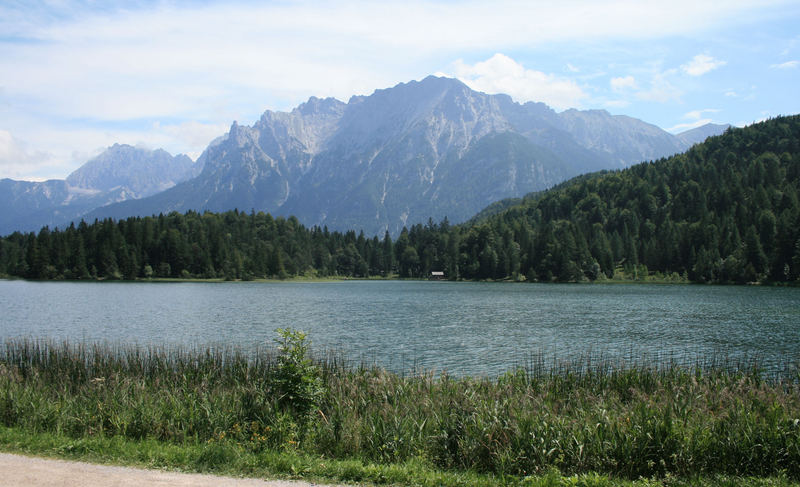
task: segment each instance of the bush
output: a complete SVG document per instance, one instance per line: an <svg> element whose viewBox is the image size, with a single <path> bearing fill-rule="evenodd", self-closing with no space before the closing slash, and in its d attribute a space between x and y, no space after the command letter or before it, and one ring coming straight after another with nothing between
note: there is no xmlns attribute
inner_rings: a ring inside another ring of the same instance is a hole
<svg viewBox="0 0 800 487"><path fill-rule="evenodd" d="M277 402L284 411L291 412L301 418L318 409L324 390L319 367L314 365L309 355L310 344L305 333L297 330L280 328L275 331L281 336L276 341L279 353L276 366L271 379L271 388L277 395Z"/></svg>

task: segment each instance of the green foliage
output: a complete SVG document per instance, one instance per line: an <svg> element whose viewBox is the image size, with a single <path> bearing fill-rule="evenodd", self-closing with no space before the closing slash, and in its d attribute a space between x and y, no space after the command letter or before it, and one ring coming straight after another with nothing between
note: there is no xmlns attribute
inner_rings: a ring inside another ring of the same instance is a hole
<svg viewBox="0 0 800 487"><path fill-rule="evenodd" d="M402 376L376 368L347 366L341 356L310 363L304 335L286 329L281 335L279 351L246 356L232 349L164 349L22 341L8 341L0 351L0 425L34 434L46 432L71 439L73 453L95 439L114 438L130 441L203 446L196 454L199 468L213 468L231 460L231 450L264 458L274 452L301 453L333 460L366 462L380 467L418 462L448 472L470 472L511 479L532 476L529 485L550 477L566 482L592 482L595 474L625 478L692 478L696 476L782 476L800 480L800 374L763 378L751 364L701 362L691 365L641 363L623 366L601 361L585 360L545 367L544 359L495 379L426 374ZM351 471L349 480L377 480L358 468Z"/></svg>
<svg viewBox="0 0 800 487"><path fill-rule="evenodd" d="M690 149L687 153L653 162L639 164L628 169L581 176L545 192L529 196L519 204L460 228L462 262L458 277L470 279L517 279L516 268L505 263L519 261L519 272L530 281L581 281L609 277L644 280L660 276L676 276L696 282L738 283L799 280L797 244L800 233L800 206L797 202L800 191L800 116L778 118L742 129L732 129Z"/></svg>
<svg viewBox="0 0 800 487"><path fill-rule="evenodd" d="M271 452L267 451L250 452L231 441L214 444L187 444L177 445L149 440L141 441L126 440L119 437L85 437L78 439L56 434L36 433L16 428L0 427L0 448L6 451L38 456L59 457L98 463L163 469L172 471L209 472L220 475L268 479L283 478L302 478L317 484L332 484L358 482L370 485L402 485L426 487L619 487L713 487L721 486L774 487L795 487L799 484L781 475L763 478L716 475L707 477L695 476L684 478L669 476L662 479L649 478L626 480L596 473L563 476L557 469L550 469L546 474L520 477L476 473L472 471L444 471L417 459L401 463L379 464L357 459L342 460L294 451Z"/></svg>
<svg viewBox="0 0 800 487"><path fill-rule="evenodd" d="M324 389L318 366L313 363L309 354L310 345L304 332L292 329L276 329L280 338L275 340L278 346L277 362L271 376L271 386L273 393L277 395L277 401L281 408L292 412L299 416L306 416L316 411L324 393Z"/></svg>

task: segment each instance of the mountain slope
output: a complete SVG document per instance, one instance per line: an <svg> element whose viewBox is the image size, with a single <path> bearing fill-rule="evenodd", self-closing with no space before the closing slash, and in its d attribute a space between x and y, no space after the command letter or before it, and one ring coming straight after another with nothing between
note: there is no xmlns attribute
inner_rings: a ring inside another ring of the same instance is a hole
<svg viewBox="0 0 800 487"><path fill-rule="evenodd" d="M130 198L141 198L163 191L191 177L194 163L188 156L182 155L173 156L161 149L150 151L126 145L115 144L82 166L67 177L66 182L70 187L103 192L121 190L130 193Z"/></svg>
<svg viewBox="0 0 800 487"><path fill-rule="evenodd" d="M46 225L55 226L80 218L96 208L123 201L151 195L173 186L177 183L197 175L195 164L185 155L172 156L163 150L153 151L116 144L68 175L67 180L50 180L43 182L18 181L9 179L0 180L0 205L4 210L0 216L0 236L15 231L28 231L37 230Z"/></svg>
<svg viewBox="0 0 800 487"><path fill-rule="evenodd" d="M681 152L687 148L685 143L660 128L631 117L623 116L613 116L604 110L595 110L581 111L570 109L560 114L560 118L565 128L581 146L594 152L606 155L617 167L625 167L635 162L651 160Z"/></svg>
<svg viewBox="0 0 800 487"><path fill-rule="evenodd" d="M693 145L705 141L708 137L721 134L726 130L731 127L729 124L717 124L709 123L699 127L682 132L676 135L684 144Z"/></svg>
<svg viewBox="0 0 800 487"><path fill-rule="evenodd" d="M473 91L458 80L430 77L351 98L348 103L314 98L288 113L267 111L251 128L234 123L228 133L209 147L197 162L204 164L201 175L153 197L121 203L89 213L88 218L155 214L168 211L250 209L286 216L293 215L307 225L323 225L342 230L359 227L369 234L398 233L403 226L445 216L461 222L496 200L542 190L576 174L608 168L618 169L643 160L667 156L686 149L690 145L654 126L625 116L613 116L604 111L567 111L560 114L541 103L518 104L505 95L489 95Z"/></svg>
<svg viewBox="0 0 800 487"><path fill-rule="evenodd" d="M800 277L800 115L781 117L740 129L730 129L691 148L688 152L655 162L636 165L622 171L584 175L562 184L557 188L528 198L472 225L462 227L460 255L474 256L473 264L457 268L458 275L465 278L512 278L545 281L577 281L622 273L632 278L646 276L652 272L698 282L729 282L796 281Z"/></svg>

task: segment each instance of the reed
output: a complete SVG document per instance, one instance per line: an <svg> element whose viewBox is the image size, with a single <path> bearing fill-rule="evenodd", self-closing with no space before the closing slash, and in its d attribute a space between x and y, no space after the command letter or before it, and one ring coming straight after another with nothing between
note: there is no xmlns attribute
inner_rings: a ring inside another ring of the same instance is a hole
<svg viewBox="0 0 800 487"><path fill-rule="evenodd" d="M617 362L599 357L585 357L563 362L532 356L527 364L498 377L460 377L424 372L400 375L372 366L355 364L340 354L326 353L288 367L285 350L266 348L249 355L231 347L149 347L23 339L6 341L0 350L0 424L36 433L51 433L76 437L145 439L174 444L206 445L211 455L216 445L232 445L257 454L284 451L389 464L419 461L446 470L517 476L542 475L555 469L567 475L601 474L625 478L712 475L800 477L800 377L796 368L767 374L755 362L708 358Z"/></svg>

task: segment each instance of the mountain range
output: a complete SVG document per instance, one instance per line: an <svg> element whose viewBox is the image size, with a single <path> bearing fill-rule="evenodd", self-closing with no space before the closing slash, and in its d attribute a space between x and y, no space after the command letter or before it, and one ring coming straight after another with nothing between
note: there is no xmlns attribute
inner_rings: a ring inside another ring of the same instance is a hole
<svg viewBox="0 0 800 487"><path fill-rule="evenodd" d="M213 141L193 165L187 156L172 157L162 151L148 159L171 170L123 169L129 162L112 163L122 146L114 146L61 182L30 183L0 180L0 198L7 208L16 208L17 201L39 197L38 213L0 224L0 233L76 219L113 218L192 210L226 211L231 209L263 211L282 216L294 215L305 225L324 225L336 230L361 229L367 234L398 233L405 225L448 217L452 222L464 221L495 201L544 189L578 174L605 169L617 169L682 152L708 136L724 132L726 125L710 125L675 135L640 120L599 110L569 110L559 113L542 103L515 103L509 96L478 93L456 79L431 77L376 91L370 96L354 96L347 102L313 97L290 112L266 111L252 127L233 123L228 133Z"/></svg>
<svg viewBox="0 0 800 487"><path fill-rule="evenodd" d="M63 180L49 180L42 182L19 181L8 179L0 179L0 206L5 209L0 215L0 234L7 234L16 231L35 231L46 225L52 226L64 224L80 218L96 208L133 198L141 198L153 195L199 174L198 167L187 155L173 156L163 150L149 150L125 145L115 144L96 157L90 160Z"/></svg>

